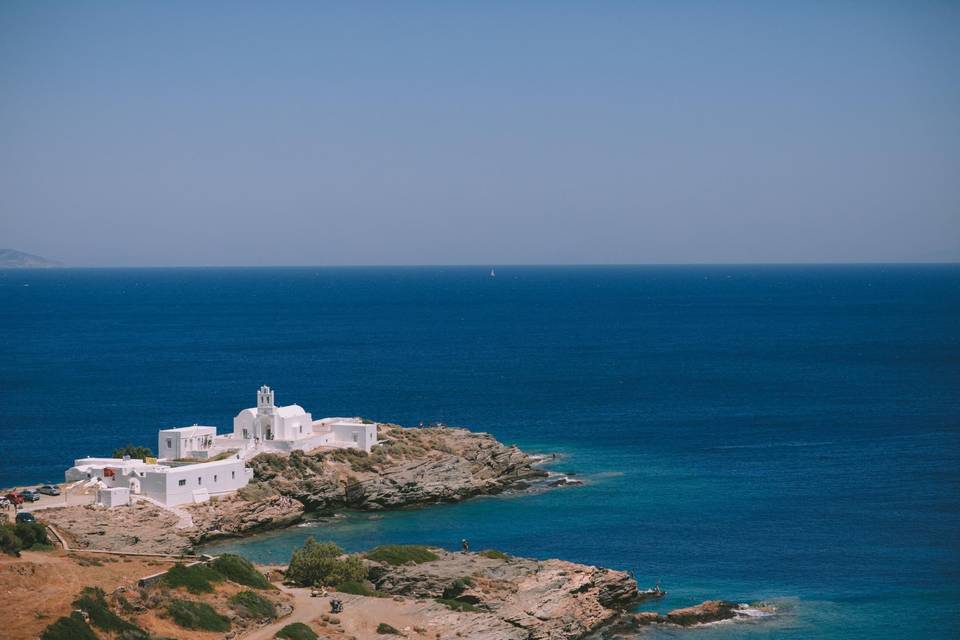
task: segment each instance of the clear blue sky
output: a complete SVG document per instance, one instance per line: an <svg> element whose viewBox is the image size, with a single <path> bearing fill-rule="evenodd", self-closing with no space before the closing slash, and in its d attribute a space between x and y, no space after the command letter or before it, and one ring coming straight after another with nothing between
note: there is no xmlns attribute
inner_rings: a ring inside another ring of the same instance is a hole
<svg viewBox="0 0 960 640"><path fill-rule="evenodd" d="M922 261L960 259L960 2L385 2L6 2L0 3L0 245L82 265L216 265Z"/></svg>

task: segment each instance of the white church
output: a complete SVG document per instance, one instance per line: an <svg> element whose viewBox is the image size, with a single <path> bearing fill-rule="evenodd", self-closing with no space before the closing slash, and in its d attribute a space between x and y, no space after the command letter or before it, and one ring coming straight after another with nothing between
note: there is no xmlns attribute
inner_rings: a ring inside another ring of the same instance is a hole
<svg viewBox="0 0 960 640"><path fill-rule="evenodd" d="M159 430L158 436L158 458L154 460L99 458L79 458L65 474L67 482L87 481L95 483L102 489L98 501L108 506L128 503L130 496L142 495L167 506L203 502L214 496L231 494L246 485L252 478L252 470L245 466L245 460L263 452L307 451L316 449L355 448L369 452L377 442L377 424L357 418L327 418L316 420L299 405L275 406L273 389L263 385L257 392L257 406L240 411L234 419L232 433L218 435L216 427L196 425Z"/></svg>

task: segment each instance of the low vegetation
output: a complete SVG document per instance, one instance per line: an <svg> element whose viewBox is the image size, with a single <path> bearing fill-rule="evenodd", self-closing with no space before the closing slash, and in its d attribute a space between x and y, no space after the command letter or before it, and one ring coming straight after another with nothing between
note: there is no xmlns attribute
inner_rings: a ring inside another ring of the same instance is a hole
<svg viewBox="0 0 960 640"><path fill-rule="evenodd" d="M479 556L480 555L487 558L494 559L505 560L510 559L508 555L500 551L492 549L488 549L479 552Z"/></svg>
<svg viewBox="0 0 960 640"><path fill-rule="evenodd" d="M286 640L318 640L318 635L310 627L305 624L300 622L285 625L275 636L275 638Z"/></svg>
<svg viewBox="0 0 960 640"><path fill-rule="evenodd" d="M118 458L123 458L124 456L128 456L132 459L142 459L154 457L152 450L148 447L138 446L131 444L125 446L114 450L111 457Z"/></svg>
<svg viewBox="0 0 960 640"><path fill-rule="evenodd" d="M473 585L473 579L468 576L456 579L450 586L445 588L442 595L442 599L456 599L469 587Z"/></svg>
<svg viewBox="0 0 960 640"><path fill-rule="evenodd" d="M91 623L101 630L111 632L134 632L146 638L146 633L136 625L121 618L111 611L105 597L104 591L99 588L87 587L82 590L80 596L72 603L75 608L87 614Z"/></svg>
<svg viewBox="0 0 960 640"><path fill-rule="evenodd" d="M439 557L427 547L422 545L381 545L366 553L366 557L371 560L397 566L411 562L419 564L439 559Z"/></svg>
<svg viewBox="0 0 960 640"><path fill-rule="evenodd" d="M257 502L279 494L270 485L260 482L252 482L237 491L238 496L244 500L252 502ZM260 454L259 458L270 454Z"/></svg>
<svg viewBox="0 0 960 640"><path fill-rule="evenodd" d="M166 573L163 580L169 587L175 588L184 587L191 593L196 594L211 593L214 589L214 584L228 580L246 586L262 589L269 589L273 587L263 574L258 571L252 563L240 556L232 554L224 554L207 564L197 564L189 566L177 564Z"/></svg>
<svg viewBox="0 0 960 640"><path fill-rule="evenodd" d="M273 619L277 617L276 607L274 603L253 591L242 591L230 597L229 602L233 609L242 616L248 618L262 619L267 618Z"/></svg>
<svg viewBox="0 0 960 640"><path fill-rule="evenodd" d="M378 634L391 635L402 635L400 631L391 625L386 623L381 622L378 625L376 630Z"/></svg>
<svg viewBox="0 0 960 640"><path fill-rule="evenodd" d="M10 555L18 556L21 550L29 549L34 550L49 548L50 544L45 526L37 523L0 524L0 551Z"/></svg>
<svg viewBox="0 0 960 640"><path fill-rule="evenodd" d="M437 598L436 602L440 603L455 611L466 612L472 612L479 611L479 608L470 603L454 599L444 598Z"/></svg>
<svg viewBox="0 0 960 640"><path fill-rule="evenodd" d="M324 585L331 586L348 582L360 582L366 577L367 569L360 557L353 555L345 556L342 548L332 542L317 543L313 538L308 538L304 546L294 551L286 575L287 579L302 586Z"/></svg>
<svg viewBox="0 0 960 640"><path fill-rule="evenodd" d="M52 624L47 627L40 636L41 640L97 640L97 636L85 621L80 613L74 612L68 617L62 617Z"/></svg>
<svg viewBox="0 0 960 640"><path fill-rule="evenodd" d="M241 556L233 554L223 554L209 564L212 568L227 579L235 583L260 589L268 589L273 588L265 576L248 560Z"/></svg>
<svg viewBox="0 0 960 640"><path fill-rule="evenodd" d="M359 581L346 581L336 584L335 590L342 593L372 597L380 597L384 595L369 587L365 582Z"/></svg>
<svg viewBox="0 0 960 640"><path fill-rule="evenodd" d="M203 630L222 632L228 631L231 626L229 619L219 614L208 604L202 602L178 599L172 599L168 605L167 612L176 624L186 629Z"/></svg>
<svg viewBox="0 0 960 640"><path fill-rule="evenodd" d="M221 582L225 579L222 574L209 565L199 564L188 566L178 563L164 575L163 580L167 585L173 588L185 587L190 593L197 594L211 593L214 589L213 583Z"/></svg>
<svg viewBox="0 0 960 640"><path fill-rule="evenodd" d="M116 615L110 608L103 590L99 588L85 587L73 602L74 612L68 617L62 617L45 629L41 636L41 640L96 640L97 636L90 625L97 628L118 640L151 640L150 634L136 625Z"/></svg>

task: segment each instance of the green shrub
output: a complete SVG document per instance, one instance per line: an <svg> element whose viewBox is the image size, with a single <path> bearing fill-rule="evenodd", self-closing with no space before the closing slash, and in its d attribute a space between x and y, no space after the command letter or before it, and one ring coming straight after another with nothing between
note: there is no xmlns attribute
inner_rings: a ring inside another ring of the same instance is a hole
<svg viewBox="0 0 960 640"><path fill-rule="evenodd" d="M285 640L318 640L318 635L309 627L305 623L297 622L284 626L274 637Z"/></svg>
<svg viewBox="0 0 960 640"><path fill-rule="evenodd" d="M41 640L97 640L96 636L92 630L80 614L75 612L68 617L62 617L45 629L41 636Z"/></svg>
<svg viewBox="0 0 960 640"><path fill-rule="evenodd" d="M125 446L114 450L112 456L115 458L122 458L125 456L129 456L133 459L144 459L150 457L154 457L152 451L149 447L137 446L129 444Z"/></svg>
<svg viewBox="0 0 960 640"><path fill-rule="evenodd" d="M478 552L481 556L492 559L507 560L510 556L500 551L492 549L488 549Z"/></svg>
<svg viewBox="0 0 960 640"><path fill-rule="evenodd" d="M21 539L16 535L14 527L7 525L2 525L0 528L0 551L9 555L18 556L23 547Z"/></svg>
<svg viewBox="0 0 960 640"><path fill-rule="evenodd" d="M165 574L163 579L166 584L173 588L184 587L191 593L196 594L209 593L213 591L213 587L211 583L224 581L224 577L218 572L206 564L196 564L189 567L178 563Z"/></svg>
<svg viewBox="0 0 960 640"><path fill-rule="evenodd" d="M441 599L454 599L460 596L468 587L473 585L473 581L471 577L467 576L456 580L449 586L445 588L442 595Z"/></svg>
<svg viewBox="0 0 960 640"><path fill-rule="evenodd" d="M142 631L139 627L119 617L111 611L106 601L104 591L99 588L87 587L82 590L80 596L72 603L75 608L85 612L89 617L92 624L105 631Z"/></svg>
<svg viewBox="0 0 960 640"><path fill-rule="evenodd" d="M335 586L336 591L348 594L375 597L379 597L381 594L367 586L367 584L361 581L344 581Z"/></svg>
<svg viewBox="0 0 960 640"><path fill-rule="evenodd" d="M231 626L229 619L219 614L209 605L203 602L175 599L169 603L167 610L170 616L176 624L184 628L224 632L229 630Z"/></svg>
<svg viewBox="0 0 960 640"><path fill-rule="evenodd" d="M238 555L230 554L223 554L210 563L212 568L227 579L239 584L260 589L268 589L273 587L264 575L258 571L250 561Z"/></svg>
<svg viewBox="0 0 960 640"><path fill-rule="evenodd" d="M50 543L45 525L37 523L0 524L0 551L15 556L23 549L31 549L40 550L50 548Z"/></svg>
<svg viewBox="0 0 960 640"><path fill-rule="evenodd" d="M318 543L312 538L308 538L304 546L294 552L286 574L287 579L302 586L323 585L334 585L350 581L362 581L366 575L366 567L361 559L356 556L341 557L344 552L339 546L331 542Z"/></svg>
<svg viewBox="0 0 960 640"><path fill-rule="evenodd" d="M378 624L376 631L379 634L402 635L400 631L391 625L382 622Z"/></svg>
<svg viewBox="0 0 960 640"><path fill-rule="evenodd" d="M17 526L19 532L23 526L32 530L34 539L34 541L30 548L34 549L46 546L50 546L51 542L48 536L48 531L45 525L35 522L31 523L18 523Z"/></svg>
<svg viewBox="0 0 960 640"><path fill-rule="evenodd" d="M455 611L470 612L479 611L479 609L473 604L454 599L442 598L438 598L436 601Z"/></svg>
<svg viewBox="0 0 960 640"><path fill-rule="evenodd" d="M232 596L229 600L234 609L244 617L260 619L265 618L277 618L276 608L273 602L252 591L242 591Z"/></svg>
<svg viewBox="0 0 960 640"><path fill-rule="evenodd" d="M366 557L371 560L382 562L395 566L404 564L411 561L417 564L437 560L439 557L425 546L421 545L381 545L366 553Z"/></svg>

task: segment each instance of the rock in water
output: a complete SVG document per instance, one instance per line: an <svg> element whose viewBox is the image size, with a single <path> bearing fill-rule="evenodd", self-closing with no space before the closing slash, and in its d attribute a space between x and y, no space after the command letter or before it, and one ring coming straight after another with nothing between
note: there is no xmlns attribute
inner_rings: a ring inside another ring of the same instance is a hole
<svg viewBox="0 0 960 640"><path fill-rule="evenodd" d="M666 616L666 621L681 626L690 626L735 618L738 605L727 601L719 600L710 600L694 606L670 611Z"/></svg>

